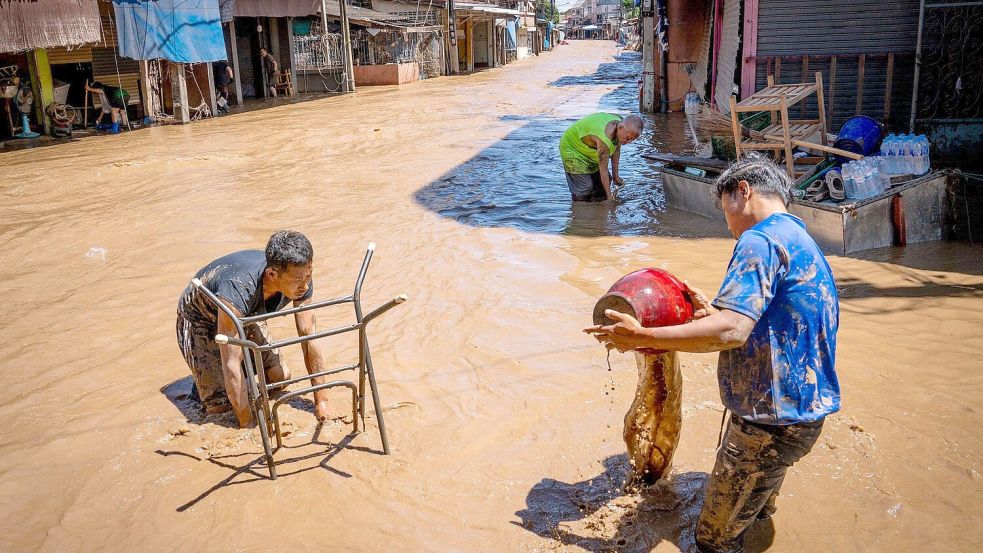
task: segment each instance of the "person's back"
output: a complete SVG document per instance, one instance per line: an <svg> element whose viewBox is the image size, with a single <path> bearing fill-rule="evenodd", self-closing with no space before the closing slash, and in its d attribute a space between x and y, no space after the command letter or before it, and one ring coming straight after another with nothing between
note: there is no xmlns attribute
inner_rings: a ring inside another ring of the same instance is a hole
<svg viewBox="0 0 983 553"><path fill-rule="evenodd" d="M224 87L229 85L231 81L229 74L229 65L225 60L221 60L214 63L213 68L214 79L216 84L221 87Z"/></svg>
<svg viewBox="0 0 983 553"><path fill-rule="evenodd" d="M267 265L265 253L259 250L245 250L226 255L213 261L198 271L195 275L213 293L230 304L244 316L248 316L275 311L283 308L291 300L278 293L265 302L263 298L263 273ZM178 309L190 323L214 327L217 323L217 308L196 288L189 283L182 294L178 304Z"/></svg>
<svg viewBox="0 0 983 553"><path fill-rule="evenodd" d="M594 136L601 139L609 149L609 154L613 154L618 146L606 135L605 128L610 121L620 121L621 117L615 114L607 113L596 113L580 119L570 126L561 137L559 146L565 172L573 174L590 174L598 171L599 165L599 154L597 149L587 145L582 139L587 136Z"/></svg>

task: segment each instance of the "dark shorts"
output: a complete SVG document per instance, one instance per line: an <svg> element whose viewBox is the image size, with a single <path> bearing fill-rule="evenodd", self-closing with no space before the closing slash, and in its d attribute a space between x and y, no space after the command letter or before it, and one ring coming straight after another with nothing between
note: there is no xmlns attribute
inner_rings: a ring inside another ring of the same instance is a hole
<svg viewBox="0 0 983 553"><path fill-rule="evenodd" d="M573 174L565 173L568 186L573 201L594 202L602 202L608 199L604 190L599 171L591 174Z"/></svg>
<svg viewBox="0 0 983 553"><path fill-rule="evenodd" d="M231 405L225 387L220 349L214 338L217 331L213 325L195 324L185 317L182 312L178 311L176 323L177 340L183 356L191 371L200 402L208 413L221 413L231 410ZM259 345L272 342L265 323L260 323L247 326L247 338ZM277 350L263 352L263 364L268 376L273 369L282 369L282 362Z"/></svg>
<svg viewBox="0 0 983 553"><path fill-rule="evenodd" d="M718 553L742 551L744 535L757 518L767 518L774 512L776 499L788 468L811 451L821 432L823 421L782 426L767 425L752 423L732 415L707 486L705 499L696 529L696 542L700 551Z"/></svg>
<svg viewBox="0 0 983 553"><path fill-rule="evenodd" d="M127 108L126 104L125 97L121 97L115 94L111 95L107 95L111 107L123 110Z"/></svg>

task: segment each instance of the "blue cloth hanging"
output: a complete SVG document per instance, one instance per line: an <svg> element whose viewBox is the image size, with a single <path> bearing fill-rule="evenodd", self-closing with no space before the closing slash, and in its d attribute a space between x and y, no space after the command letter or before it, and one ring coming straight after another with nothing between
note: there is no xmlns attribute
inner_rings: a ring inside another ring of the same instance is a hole
<svg viewBox="0 0 983 553"><path fill-rule="evenodd" d="M516 33L517 35L517 24L515 20L510 19L506 23L506 45L507 49L512 49L516 48L517 42Z"/></svg>
<svg viewBox="0 0 983 553"><path fill-rule="evenodd" d="M226 60L227 56L219 8L219 0L113 0L118 40L118 49L121 56L137 60L162 59L180 63L196 63Z"/></svg>

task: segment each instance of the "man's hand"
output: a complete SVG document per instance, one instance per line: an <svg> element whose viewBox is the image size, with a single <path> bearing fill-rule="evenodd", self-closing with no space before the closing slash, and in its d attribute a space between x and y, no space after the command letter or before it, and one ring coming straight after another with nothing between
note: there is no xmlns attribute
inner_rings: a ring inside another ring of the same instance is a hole
<svg viewBox="0 0 983 553"><path fill-rule="evenodd" d="M631 316L620 312L608 309L604 315L617 322L612 325L597 325L584 329L585 333L592 335L608 349L616 349L621 352L647 347L646 340L649 336L637 320Z"/></svg>
<svg viewBox="0 0 983 553"><path fill-rule="evenodd" d="M692 320L697 320L716 312L716 308L712 306L711 302L702 290L689 285L688 281L684 281L685 290L693 306L693 313Z"/></svg>
<svg viewBox="0 0 983 553"><path fill-rule="evenodd" d="M613 177L613 181L620 186L624 185L624 181L620 176L620 175L615 174Z"/></svg>

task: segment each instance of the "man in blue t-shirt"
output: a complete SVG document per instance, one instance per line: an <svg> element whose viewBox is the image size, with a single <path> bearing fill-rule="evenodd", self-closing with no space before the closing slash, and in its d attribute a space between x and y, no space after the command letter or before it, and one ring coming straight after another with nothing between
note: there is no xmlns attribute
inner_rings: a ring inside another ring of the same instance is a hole
<svg viewBox="0 0 983 553"><path fill-rule="evenodd" d="M792 182L780 167L760 156L750 156L731 166L716 182L716 193L731 233L737 240L724 282L712 303L700 291L689 290L695 311L694 321L674 327L644 328L630 316L608 310L607 315L619 323L586 329L609 347L623 351L644 348L694 352L719 351L718 378L722 402L732 414L710 478L696 533L697 544L702 551L717 552L741 551L745 532L756 519L767 519L775 512L775 500L788 467L808 453L818 439L825 416L840 409L840 392L834 365L839 312L838 297L831 269L801 220L787 212Z"/></svg>

